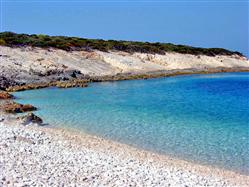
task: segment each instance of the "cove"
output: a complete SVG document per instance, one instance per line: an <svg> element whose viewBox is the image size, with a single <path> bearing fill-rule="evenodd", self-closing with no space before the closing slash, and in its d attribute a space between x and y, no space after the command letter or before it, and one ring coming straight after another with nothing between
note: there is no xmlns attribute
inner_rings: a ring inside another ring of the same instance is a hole
<svg viewBox="0 0 249 187"><path fill-rule="evenodd" d="M49 88L19 92L14 93L17 102L24 104L32 104L40 109L34 113L53 126L68 128L78 129L88 133L131 145L139 148L202 164L210 165L243 173L249 175L249 73L221 73L217 74L182 76L144 80L139 80L95 83L91 84L86 88L73 88L67 89Z"/></svg>

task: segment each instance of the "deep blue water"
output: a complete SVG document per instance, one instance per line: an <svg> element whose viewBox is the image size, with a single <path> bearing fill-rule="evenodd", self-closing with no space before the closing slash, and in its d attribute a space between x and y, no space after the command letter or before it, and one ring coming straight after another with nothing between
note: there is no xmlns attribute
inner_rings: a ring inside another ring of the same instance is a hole
<svg viewBox="0 0 249 187"><path fill-rule="evenodd" d="M30 103L40 109L35 113L43 118L46 122L57 126L64 127L76 128L92 134L104 137L141 148L152 151L199 163L212 165L249 174L249 73L227 73L223 74L183 76L156 79L98 83L91 84L88 88L80 88L64 89L50 88L20 92L14 93L19 103Z"/></svg>

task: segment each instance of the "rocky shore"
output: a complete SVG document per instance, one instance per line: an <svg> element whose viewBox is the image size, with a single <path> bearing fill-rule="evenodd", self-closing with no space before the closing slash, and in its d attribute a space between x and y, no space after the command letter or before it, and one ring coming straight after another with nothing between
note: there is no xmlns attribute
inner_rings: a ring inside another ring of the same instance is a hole
<svg viewBox="0 0 249 187"><path fill-rule="evenodd" d="M221 68L209 68L201 70L193 69L175 70L165 71L161 71L142 73L123 73L114 75L98 76L86 77L64 81L52 81L44 82L28 83L19 84L12 86L8 86L1 88L4 90L8 92L24 91L25 90L37 89L49 87L67 88L76 87L83 87L81 88L87 87L89 83L94 82L116 81L128 80L145 79L158 78L162 77L177 76L181 75L202 74L218 73L239 72L249 72L249 68L242 67L230 68L225 68L219 67ZM0 96L1 98L1 94L0 92Z"/></svg>
<svg viewBox="0 0 249 187"><path fill-rule="evenodd" d="M23 90L39 89L49 87L67 88L76 87L86 87L89 85L87 84L89 81L85 79L74 79L76 80L66 81L55 81L39 83L30 83L19 85L11 86L4 89L8 92L25 91Z"/></svg>
<svg viewBox="0 0 249 187"><path fill-rule="evenodd" d="M9 99L13 98L13 96L7 92L3 91L0 91L0 99Z"/></svg>
<svg viewBox="0 0 249 187"><path fill-rule="evenodd" d="M33 111L37 110L37 108L29 104L21 104L14 102L8 102L6 103L1 105L0 108L1 109L8 113L22 113L26 112Z"/></svg>
<svg viewBox="0 0 249 187"><path fill-rule="evenodd" d="M239 55L219 55L213 56L173 53L159 54L137 53L129 53L121 51L113 51L105 52L96 50L90 51L67 51L51 48L46 49L31 47L13 47L0 46L0 90L17 91L55 86L62 88L75 87L86 87L88 82L112 81L138 79L144 79L161 77L188 74L207 73L230 72L236 72L249 71L249 62L247 58Z"/></svg>
<svg viewBox="0 0 249 187"><path fill-rule="evenodd" d="M1 118L0 127L0 186L220 186L249 186L249 177L232 172L205 166L196 165L191 163L144 151L125 145L82 133L71 131L73 130L52 128L47 126L43 127L35 125L34 123L24 124L13 115L8 115L0 113Z"/></svg>

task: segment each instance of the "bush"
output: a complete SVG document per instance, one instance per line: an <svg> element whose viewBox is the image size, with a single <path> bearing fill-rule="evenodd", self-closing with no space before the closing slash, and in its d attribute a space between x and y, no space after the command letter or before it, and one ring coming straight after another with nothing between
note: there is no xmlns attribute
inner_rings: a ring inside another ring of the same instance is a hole
<svg viewBox="0 0 249 187"><path fill-rule="evenodd" d="M143 42L129 41L125 41L107 40L109 41L98 39L87 39L74 37L56 36L50 36L41 34L37 35L18 34L11 32L2 32L0 35L0 45L13 46L27 46L40 47L44 48L51 47L69 51L70 50L90 50L94 49L104 51L108 51L112 50L123 51L131 53L138 52L157 54L163 54L166 52L175 52L185 54L201 55L201 54L210 56L221 55L231 55L235 54L243 56L240 52L235 52L220 48L200 48L183 45L176 45L169 43L155 43Z"/></svg>
<svg viewBox="0 0 249 187"><path fill-rule="evenodd" d="M4 39L0 39L0 45L6 45L6 43Z"/></svg>

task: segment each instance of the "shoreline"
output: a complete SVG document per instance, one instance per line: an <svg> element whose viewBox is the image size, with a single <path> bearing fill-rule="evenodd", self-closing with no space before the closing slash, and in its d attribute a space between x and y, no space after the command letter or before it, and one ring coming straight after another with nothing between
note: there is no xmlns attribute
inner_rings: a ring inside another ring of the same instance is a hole
<svg viewBox="0 0 249 187"><path fill-rule="evenodd" d="M194 186L198 185L201 186L205 185L218 186L249 186L249 176L232 171L206 165L202 165L187 161L156 153L137 148L121 143L85 133L73 129L63 128L59 128L51 126L36 126L31 124L26 126L18 124L21 123L11 115L0 113L2 115L7 119L0 123L0 129L10 130L16 134L18 134L21 130L22 134L16 136L21 146L31 146L34 137L30 136L29 133L38 134L38 143L40 134L41 134L50 141L40 146L44 149L50 152L52 148L48 148L50 144L57 146L61 144L63 149L61 150L75 154L86 149L91 152L100 154L103 156L113 155L111 159L115 159L118 163L120 162L127 161L132 170L136 170L143 166L155 169L156 174L163 175L158 178L164 176L167 180L163 182L169 181L172 182L171 178L172 176L176 186L187 185ZM4 153L4 149L16 145L14 141L5 148L4 141L0 145L0 147ZM16 155L8 155L10 156L19 157L25 160L25 155L19 155L19 153L11 153ZM8 160L9 163L1 163L9 165L10 163L15 164L16 161L12 160ZM110 164L109 169L119 167L119 166L115 164L114 165ZM74 167L84 167L84 164L79 161L80 166L74 165ZM91 172L95 167L94 165L93 168L89 167L84 168ZM141 183L146 182L141 178L136 182ZM61 154L59 152L56 159L60 159ZM101 158L99 158L94 161L98 162ZM118 180L123 179L122 175ZM5 174L0 172L0 176ZM114 181L109 181L110 185ZM36 148L29 147L31 150ZM122 167L120 167L120 172L122 171ZM37 157L36 153L33 157ZM163 171L167 171L166 175ZM156 173L158 172L163 172L160 174ZM85 162L91 162L90 160ZM137 166L133 166L134 163ZM101 173L97 174L101 176ZM190 181L186 180L190 178ZM92 183L86 183L90 185Z"/></svg>
<svg viewBox="0 0 249 187"><path fill-rule="evenodd" d="M124 74L126 73L116 75L108 76L103 76L91 77L80 79L76 79L65 81L55 81L47 82L27 83L23 85L11 86L6 88L5 91L10 92L14 92L28 90L44 88L51 87L65 88L80 87L85 88L83 87L88 87L88 84L99 82L118 81L131 80L150 79L167 77L171 77L185 75L207 74L225 73L248 72L249 72L249 68L241 67L231 68L227 68L222 67L218 68L211 68L198 70L196 69L172 70L160 71L142 73L138 73L136 74L132 73Z"/></svg>
<svg viewBox="0 0 249 187"><path fill-rule="evenodd" d="M48 126L43 129L47 132L51 130L52 131L57 131L55 132L49 132L52 133L60 133L64 136L75 141L76 144L82 144L84 147L84 141L81 140L86 138L100 140L104 147L110 144L112 151L119 153L118 152L116 148L121 149L125 148L126 149L132 152L139 152L139 154L143 155L142 158L137 158L140 159L145 159L143 157L154 157L159 160L163 162L163 160L168 160L166 161L171 163L170 164L174 165L174 161L178 163L175 165L184 166L182 165L196 166L197 169L198 168L196 172L200 173L204 171L205 170L209 170L219 175L223 173L228 176L233 176L235 175L248 177L248 181L249 179L249 175L241 173L240 172L227 169L212 165L198 163L194 163L194 161L191 161L182 159L172 156L165 154L155 152L148 150L143 149L135 146L130 145L117 141L116 141L99 136L88 133L83 131L79 131L76 129L70 128L49 126L49 123ZM104 149L100 144L99 147L95 147L98 149Z"/></svg>

